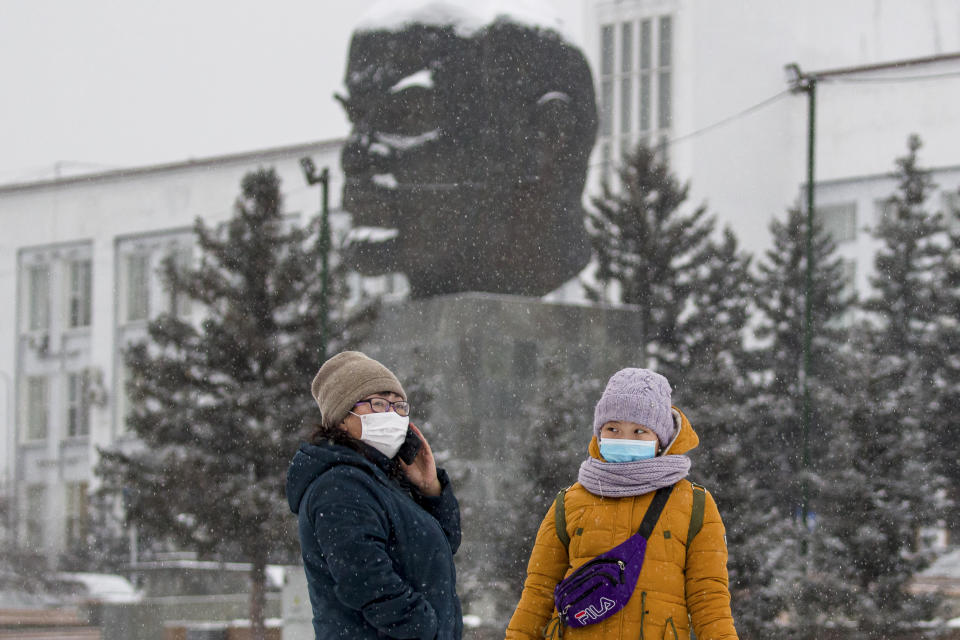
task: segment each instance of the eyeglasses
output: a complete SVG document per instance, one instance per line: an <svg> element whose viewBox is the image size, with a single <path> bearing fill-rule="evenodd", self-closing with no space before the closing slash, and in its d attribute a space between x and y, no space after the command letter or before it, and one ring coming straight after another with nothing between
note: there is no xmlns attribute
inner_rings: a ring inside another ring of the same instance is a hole
<svg viewBox="0 0 960 640"><path fill-rule="evenodd" d="M354 404L355 408L365 404L369 405L371 412L378 413L385 413L392 409L400 416L408 416L410 407L409 403L404 401L392 402L382 398L370 398L372 399L362 400Z"/></svg>

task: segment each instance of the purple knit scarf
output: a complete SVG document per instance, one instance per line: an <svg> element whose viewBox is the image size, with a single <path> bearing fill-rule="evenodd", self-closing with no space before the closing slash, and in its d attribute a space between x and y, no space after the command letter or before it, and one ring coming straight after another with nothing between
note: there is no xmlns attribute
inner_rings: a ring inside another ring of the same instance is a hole
<svg viewBox="0 0 960 640"><path fill-rule="evenodd" d="M590 493L603 497L618 497L642 495L674 484L688 475L691 465L691 459L684 455L667 455L633 462L614 463L605 462L590 456L580 465L578 480Z"/></svg>

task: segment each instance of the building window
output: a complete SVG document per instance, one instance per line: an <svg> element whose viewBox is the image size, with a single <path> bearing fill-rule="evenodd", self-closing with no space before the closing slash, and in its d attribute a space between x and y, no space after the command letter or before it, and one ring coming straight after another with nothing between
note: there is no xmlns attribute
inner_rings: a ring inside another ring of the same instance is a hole
<svg viewBox="0 0 960 640"><path fill-rule="evenodd" d="M672 121L672 18L668 16L659 17L659 44L658 101L658 127L662 130L670 128Z"/></svg>
<svg viewBox="0 0 960 640"><path fill-rule="evenodd" d="M634 59L633 48L633 23L623 23L621 27L620 106L620 136L628 136L632 130L633 116L633 63ZM623 145L630 146L629 138Z"/></svg>
<svg viewBox="0 0 960 640"><path fill-rule="evenodd" d="M90 326L91 322L92 265L90 260L77 260L69 263L68 325L70 328Z"/></svg>
<svg viewBox="0 0 960 640"><path fill-rule="evenodd" d="M652 34L651 20L647 19L640 22L640 66L639 99L640 130L644 135L648 134L651 128L652 60Z"/></svg>
<svg viewBox="0 0 960 640"><path fill-rule="evenodd" d="M817 220L825 231L837 244L856 240L856 203L851 202L820 207L816 209Z"/></svg>
<svg viewBox="0 0 960 640"><path fill-rule="evenodd" d="M608 144L610 157L618 158L632 151L637 142L651 144L668 137L668 130L673 126L673 68L674 28L672 16L663 15L601 26L600 41L599 115L600 119L599 142L601 150Z"/></svg>
<svg viewBox="0 0 960 640"><path fill-rule="evenodd" d="M150 263L149 254L143 253L137 253L126 256L126 312L125 317L128 322L145 320L149 318L150 306Z"/></svg>
<svg viewBox="0 0 960 640"><path fill-rule="evenodd" d="M612 135L613 129L613 103L614 83L613 79L614 67L614 29L612 25L606 25L601 28L601 65L600 88L600 137L608 137Z"/></svg>
<svg viewBox="0 0 960 640"><path fill-rule="evenodd" d="M67 437L79 437L89 435L90 419L90 392L89 375L85 372L74 372L67 375Z"/></svg>
<svg viewBox="0 0 960 640"><path fill-rule="evenodd" d="M28 314L28 328L32 331L45 330L49 329L50 309L50 270L48 265L33 265L28 268Z"/></svg>
<svg viewBox="0 0 960 640"><path fill-rule="evenodd" d="M40 376L31 376L26 379L26 440L42 440L47 437L48 427L48 389L47 378Z"/></svg>
<svg viewBox="0 0 960 640"><path fill-rule="evenodd" d="M74 548L85 543L88 527L89 500L88 495L88 482L75 482L66 484L66 539L68 547Z"/></svg>
<svg viewBox="0 0 960 640"><path fill-rule="evenodd" d="M44 523L43 516L47 512L46 503L46 486L42 484L27 485L25 493L26 503L23 508L25 527L25 542L36 547L42 546L44 533Z"/></svg>

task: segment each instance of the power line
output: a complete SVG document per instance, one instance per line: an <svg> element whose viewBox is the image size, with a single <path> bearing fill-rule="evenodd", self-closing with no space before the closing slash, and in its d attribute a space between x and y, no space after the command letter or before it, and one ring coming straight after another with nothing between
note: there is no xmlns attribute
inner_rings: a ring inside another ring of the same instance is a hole
<svg viewBox="0 0 960 640"><path fill-rule="evenodd" d="M669 146L679 142L698 137L712 130L735 121L743 118L770 105L791 93L789 89L782 91L736 113L715 122L711 124L683 135L668 139L659 144ZM603 159L590 164L590 168L607 164Z"/></svg>
<svg viewBox="0 0 960 640"><path fill-rule="evenodd" d="M791 93L789 89L780 92L756 104L728 117L687 134L670 139L665 143L669 145L701 135L704 133L728 123L735 121L763 108L777 101L781 98Z"/></svg>
<svg viewBox="0 0 960 640"><path fill-rule="evenodd" d="M893 83L932 80L947 78L960 77L960 71L953 71L934 74L929 74L908 76L862 78L831 76L824 76L820 77L814 76L818 82L823 83Z"/></svg>

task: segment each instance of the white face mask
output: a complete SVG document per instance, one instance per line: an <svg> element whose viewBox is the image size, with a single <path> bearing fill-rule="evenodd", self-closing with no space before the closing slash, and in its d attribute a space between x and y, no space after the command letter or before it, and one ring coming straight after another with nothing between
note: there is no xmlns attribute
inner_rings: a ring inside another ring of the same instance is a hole
<svg viewBox="0 0 960 640"><path fill-rule="evenodd" d="M360 440L373 447L389 458L394 458L404 441L407 433L409 422L409 416L400 416L395 411L381 413L372 413L360 415L353 413L360 418L362 429Z"/></svg>

